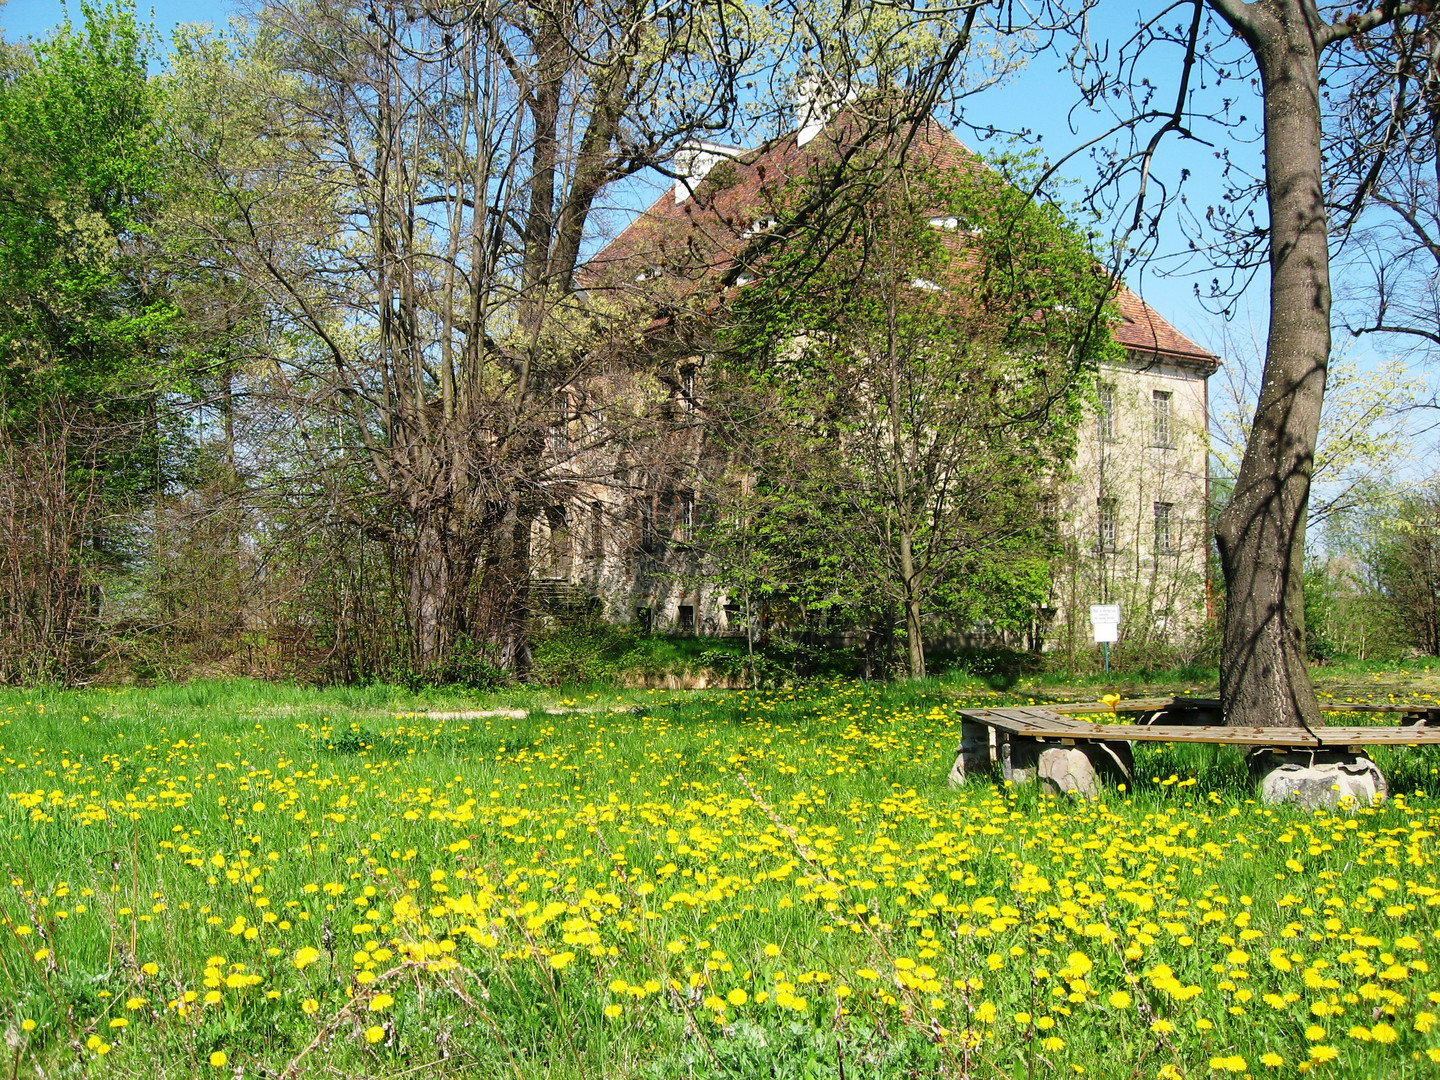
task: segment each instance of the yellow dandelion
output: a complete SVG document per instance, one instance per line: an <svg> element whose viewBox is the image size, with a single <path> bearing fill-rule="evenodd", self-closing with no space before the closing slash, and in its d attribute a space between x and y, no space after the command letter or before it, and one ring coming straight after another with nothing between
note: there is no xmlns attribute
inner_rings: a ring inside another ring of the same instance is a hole
<svg viewBox="0 0 1440 1080"><path fill-rule="evenodd" d="M306 946L298 950L294 955L293 960L294 966L298 969L303 970L308 966L318 960L321 954L317 948Z"/></svg>

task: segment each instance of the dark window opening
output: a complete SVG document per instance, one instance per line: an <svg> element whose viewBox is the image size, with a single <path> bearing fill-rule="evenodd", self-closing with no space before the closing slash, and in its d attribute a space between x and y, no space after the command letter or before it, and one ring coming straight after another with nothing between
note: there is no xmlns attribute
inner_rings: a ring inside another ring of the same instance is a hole
<svg viewBox="0 0 1440 1080"><path fill-rule="evenodd" d="M693 606L689 605L681 605L678 610L678 621L679 629L683 632L692 632L695 627L695 610Z"/></svg>
<svg viewBox="0 0 1440 1080"><path fill-rule="evenodd" d="M654 524L655 512L653 496L648 496L641 499L639 506L640 519L639 526L639 546L642 551L647 552L653 551L655 545Z"/></svg>
<svg viewBox="0 0 1440 1080"><path fill-rule="evenodd" d="M603 517L604 513L603 505L599 502L592 502L590 510L589 552L591 558L598 559L602 558L604 553Z"/></svg>

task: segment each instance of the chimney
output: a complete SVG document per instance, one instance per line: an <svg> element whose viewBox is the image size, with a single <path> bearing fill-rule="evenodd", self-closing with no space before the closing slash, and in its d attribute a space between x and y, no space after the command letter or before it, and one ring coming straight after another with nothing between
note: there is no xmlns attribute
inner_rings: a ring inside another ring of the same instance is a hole
<svg viewBox="0 0 1440 1080"><path fill-rule="evenodd" d="M794 96L794 106L799 128L797 136L797 146L803 147L822 130L828 118L825 114L826 110L817 102L819 91L819 82L813 77L807 77L798 84Z"/></svg>
<svg viewBox="0 0 1440 1080"><path fill-rule="evenodd" d="M852 86L843 96L833 88L827 88L815 76L807 76L796 85L793 102L799 129L797 135L797 146L803 147L822 131L834 116L841 106L856 99L858 90Z"/></svg>
<svg viewBox="0 0 1440 1080"><path fill-rule="evenodd" d="M694 191L699 184L718 163L724 160L730 160L743 153L742 149L715 143L692 140L685 143L676 151L673 162L678 177L674 186L674 200L676 204L684 202Z"/></svg>

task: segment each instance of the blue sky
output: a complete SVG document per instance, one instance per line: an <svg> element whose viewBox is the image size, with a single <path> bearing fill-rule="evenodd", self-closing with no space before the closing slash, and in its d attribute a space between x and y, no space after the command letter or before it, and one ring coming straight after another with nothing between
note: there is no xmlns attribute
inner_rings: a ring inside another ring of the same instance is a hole
<svg viewBox="0 0 1440 1080"><path fill-rule="evenodd" d="M167 39L172 28L179 22L206 22L222 27L237 5L219 0L152 0L148 3L137 0L137 11L142 19L152 15L155 26ZM0 26L8 40L41 35L62 20L65 5L56 0L9 0L0 11ZM80 3L76 0L68 5L72 15L78 18Z"/></svg>
<svg viewBox="0 0 1440 1080"><path fill-rule="evenodd" d="M1072 147L1100 121L1080 116L1081 136L1072 132L1068 105L1075 100L1075 87L1056 56L1036 58L1011 84L976 99L970 107L971 119L1012 128L1026 127L1041 136L1045 153L1058 156ZM1132 274L1129 283L1184 332L1218 352L1222 345L1222 321L1202 309L1192 295L1196 281L1207 281L1210 274L1165 276L1152 271ZM1221 197L1221 184L1212 151L1194 145L1184 146L1172 141L1161 155L1157 172L1173 179L1182 167L1191 170L1191 201L1201 209ZM149 14L162 38L168 39L177 22L223 24L241 6L229 0L152 0L137 4L142 19ZM65 6L58 0L10 0L0 11L0 28L9 40L43 34L61 20ZM1102 6L1091 26L1093 37L1123 37L1133 25L1137 7L1121 2ZM1248 290L1242 302L1237 337L1251 338L1251 323L1262 339L1266 305L1263 274ZM1258 146L1253 142L1237 144L1232 136L1212 131L1253 168L1259 164ZM621 201L636 201L657 189L641 183L617 194ZM1174 70L1165 70L1166 58L1161 55L1151 66L1150 74L1162 87ZM1082 158L1066 168L1065 174L1083 184L1089 164ZM1173 228L1160 246L1180 246L1181 239ZM976 146L984 152L999 149L993 144ZM1259 109L1255 101L1248 110L1252 117ZM69 9L78 14L78 0ZM1254 139L1252 122L1247 133ZM974 142L963 130L961 137Z"/></svg>

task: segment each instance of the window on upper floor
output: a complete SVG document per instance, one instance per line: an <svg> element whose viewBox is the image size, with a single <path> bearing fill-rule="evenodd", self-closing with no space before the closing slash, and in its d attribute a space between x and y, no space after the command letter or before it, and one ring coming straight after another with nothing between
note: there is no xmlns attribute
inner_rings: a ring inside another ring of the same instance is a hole
<svg viewBox="0 0 1440 1080"><path fill-rule="evenodd" d="M1170 554L1176 552L1176 539L1174 527L1173 503L1155 502L1154 510L1155 550L1157 554Z"/></svg>
<svg viewBox="0 0 1440 1080"><path fill-rule="evenodd" d="M653 494L641 498L638 505L639 515L638 546L641 551L648 553L653 552L656 546L655 529L655 498Z"/></svg>
<svg viewBox="0 0 1440 1080"><path fill-rule="evenodd" d="M686 493L681 496L679 519L677 533L677 539L683 543L692 543L695 520L695 498L693 493Z"/></svg>
<svg viewBox="0 0 1440 1080"><path fill-rule="evenodd" d="M588 553L590 558L595 559L604 558L604 508L601 502L596 501L591 503L589 510L590 518L589 522Z"/></svg>
<svg viewBox="0 0 1440 1080"><path fill-rule="evenodd" d="M1098 386L1097 417L1097 435L1102 443L1114 442L1117 438L1115 387L1113 383L1101 382Z"/></svg>
<svg viewBox="0 0 1440 1080"><path fill-rule="evenodd" d="M684 413L689 414L695 412L695 403L696 381L694 367L687 367L682 371L680 380L681 408Z"/></svg>
<svg viewBox="0 0 1440 1080"><path fill-rule="evenodd" d="M1152 395L1153 433L1153 445L1160 447L1173 447L1172 412L1172 392L1155 390Z"/></svg>
<svg viewBox="0 0 1440 1080"><path fill-rule="evenodd" d="M1098 547L1101 552L1113 552L1117 550L1118 536L1118 501L1110 496L1098 500Z"/></svg>

